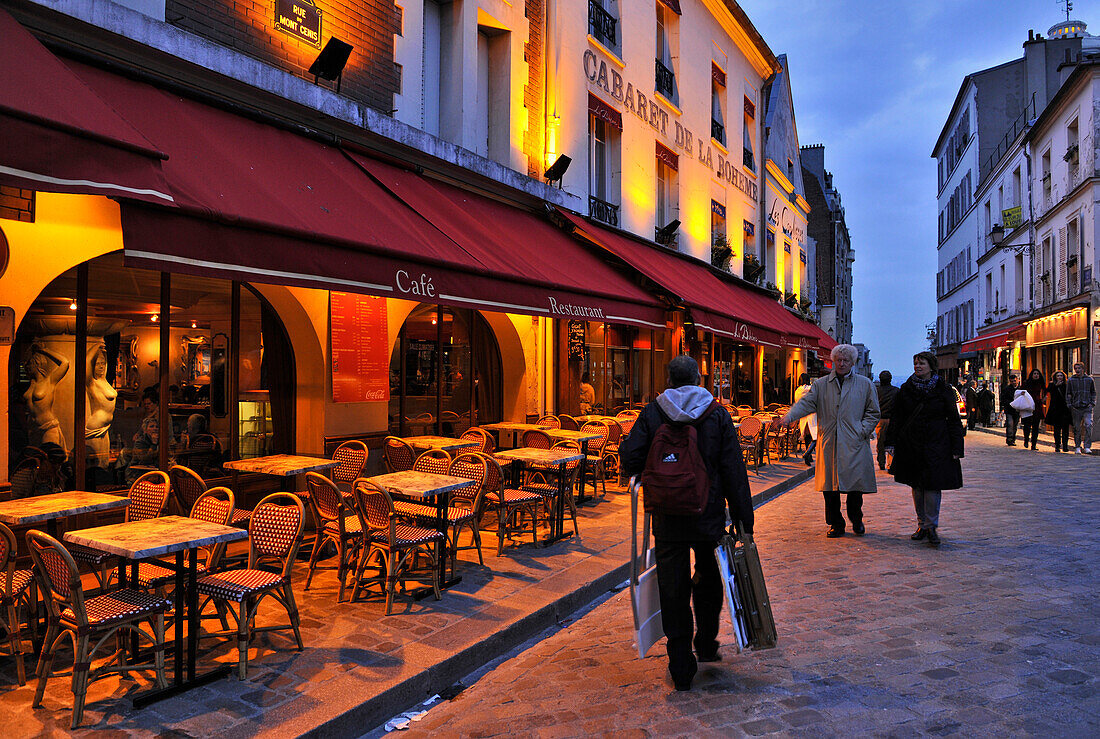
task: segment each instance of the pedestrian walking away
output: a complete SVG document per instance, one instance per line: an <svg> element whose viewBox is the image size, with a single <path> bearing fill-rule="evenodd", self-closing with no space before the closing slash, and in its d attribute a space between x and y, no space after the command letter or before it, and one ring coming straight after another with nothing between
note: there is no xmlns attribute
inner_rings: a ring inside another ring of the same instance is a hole
<svg viewBox="0 0 1100 739"><path fill-rule="evenodd" d="M1006 445L1015 446L1017 431L1021 417L1019 412L1011 404L1019 387L1019 377L1013 373L1009 379L1009 383L1003 386L1000 395L1000 404L1005 416L1005 431Z"/></svg>
<svg viewBox="0 0 1100 739"><path fill-rule="evenodd" d="M862 495L877 492L874 464L869 441L879 421L878 396L870 380L851 371L858 355L855 347L849 344L839 344L832 349L833 372L813 382L809 392L794 404L782 420L785 425L811 413L817 414L818 441L815 488L823 494L828 537L835 538L845 535L845 522L840 510L840 495L846 494L848 519L856 536L865 534L862 507Z"/></svg>
<svg viewBox="0 0 1100 739"><path fill-rule="evenodd" d="M816 415L811 414L799 420L799 428L806 447L803 456L805 464L810 467L813 463L813 455L816 444L817 428ZM799 382L799 387L795 389L794 399L796 403L811 389L810 376L806 373L802 373Z"/></svg>
<svg viewBox="0 0 1100 739"><path fill-rule="evenodd" d="M1093 378L1085 374L1084 363L1078 362L1073 366L1074 374L1067 380L1067 404L1070 410L1074 434L1074 441L1077 453L1091 454L1092 428L1093 414L1096 398L1096 392Z"/></svg>
<svg viewBox="0 0 1100 739"><path fill-rule="evenodd" d="M983 381L978 396L979 422L985 427L990 427L993 425L992 418L994 411L995 401L995 397L992 391L990 390L988 381Z"/></svg>
<svg viewBox="0 0 1100 739"><path fill-rule="evenodd" d="M973 430L976 426L978 422L980 414L978 393L973 379L967 379L965 386L964 400L967 412L967 428Z"/></svg>
<svg viewBox="0 0 1100 739"><path fill-rule="evenodd" d="M1034 409L1031 415L1023 419L1024 447L1027 448L1029 443L1032 450L1036 450L1038 432L1043 418L1043 409L1046 393L1046 384L1042 372L1037 369L1032 369L1022 388L1030 394L1034 403Z"/></svg>
<svg viewBox="0 0 1100 739"><path fill-rule="evenodd" d="M1047 405L1044 415L1047 425L1051 426L1055 444L1055 452L1068 452L1068 441L1069 429L1072 418L1067 402L1067 389L1066 376L1063 371L1059 370L1053 373L1052 379L1046 390Z"/></svg>
<svg viewBox="0 0 1100 739"><path fill-rule="evenodd" d="M701 516L664 515L657 511L653 513L654 548L663 628L665 633L670 675L677 690L689 690L699 662L720 661L717 638L723 597L722 585L714 552L717 542L724 535L727 517L751 535L754 518L747 475L736 430L728 412L721 405L712 409L713 397L699 384L701 377L698 363L688 355L675 357L668 365L668 389L644 408L620 449L621 463L626 476L643 474L655 435L664 424L691 424L695 427L697 448L706 469L709 495ZM689 557L694 551L695 571L692 576Z"/></svg>
<svg viewBox="0 0 1100 739"><path fill-rule="evenodd" d="M879 469L886 470L887 460L886 446L884 440L885 434L891 420L892 409L899 389L892 385L892 374L885 370L879 373L878 399L880 412L880 418L876 432L876 453Z"/></svg>
<svg viewBox="0 0 1100 739"><path fill-rule="evenodd" d="M915 541L925 540L933 547L939 547L938 528L942 491L962 488L962 474L960 460L964 454L964 434L953 391L938 374L938 360L932 352L923 351L913 356L914 373L900 388L894 405L892 422L887 431L886 447L893 458L890 472L897 482L911 487L918 527L910 538Z"/></svg>

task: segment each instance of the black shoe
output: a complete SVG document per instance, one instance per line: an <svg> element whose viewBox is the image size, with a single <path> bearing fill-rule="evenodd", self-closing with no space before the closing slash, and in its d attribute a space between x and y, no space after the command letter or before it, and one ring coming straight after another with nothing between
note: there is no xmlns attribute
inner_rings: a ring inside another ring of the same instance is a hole
<svg viewBox="0 0 1100 739"><path fill-rule="evenodd" d="M910 537L912 541L919 541L925 539L928 535L928 531L922 528L918 528Z"/></svg>
<svg viewBox="0 0 1100 739"><path fill-rule="evenodd" d="M700 663L708 663L721 662L722 658L717 649L713 653L707 654L697 653L697 661Z"/></svg>
<svg viewBox="0 0 1100 739"><path fill-rule="evenodd" d="M826 534L827 538L838 538L844 536L845 532L844 528L839 528L831 527Z"/></svg>
<svg viewBox="0 0 1100 739"><path fill-rule="evenodd" d="M864 525L861 521L860 523L853 523L852 526L853 533L857 536L863 536L866 530Z"/></svg>
<svg viewBox="0 0 1100 739"><path fill-rule="evenodd" d="M1036 445L1033 443L1030 448L1032 449L1030 450L1036 450Z"/></svg>
<svg viewBox="0 0 1100 739"><path fill-rule="evenodd" d="M934 547L938 547L940 544L940 538L939 538L935 527L933 527L928 530L927 539L929 546Z"/></svg>
<svg viewBox="0 0 1100 739"><path fill-rule="evenodd" d="M691 690L692 686L691 680L684 682L674 682L675 690L681 692L686 692Z"/></svg>
<svg viewBox="0 0 1100 739"><path fill-rule="evenodd" d="M812 452L806 452L803 456L804 461L807 466L812 466L813 462Z"/></svg>

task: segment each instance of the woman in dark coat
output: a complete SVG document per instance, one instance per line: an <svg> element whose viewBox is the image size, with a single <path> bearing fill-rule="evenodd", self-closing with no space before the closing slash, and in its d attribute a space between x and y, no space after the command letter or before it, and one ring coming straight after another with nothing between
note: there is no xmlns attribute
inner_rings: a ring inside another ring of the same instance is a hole
<svg viewBox="0 0 1100 739"><path fill-rule="evenodd" d="M914 373L901 387L896 398L891 421L886 431L886 451L894 457L889 471L897 482L911 486L918 523L917 531L910 538L915 541L925 540L933 547L939 546L940 540L937 533L942 490L959 489L962 485L961 459L964 453L963 430L954 392L936 372L938 365L936 356L930 352L920 352L914 356Z"/></svg>
<svg viewBox="0 0 1100 739"><path fill-rule="evenodd" d="M1072 418L1066 399L1067 386L1065 373L1059 370L1054 373L1050 384L1046 389L1049 404L1049 408L1045 415L1046 423L1052 427L1055 443L1055 452L1068 452L1068 442L1069 428Z"/></svg>
<svg viewBox="0 0 1100 739"><path fill-rule="evenodd" d="M1030 448L1035 451L1039 429L1043 418L1043 409L1047 388L1042 372L1037 369L1033 369L1021 388L1032 396L1035 408L1032 415L1023 419L1022 423L1024 434L1024 449L1028 446L1030 433Z"/></svg>

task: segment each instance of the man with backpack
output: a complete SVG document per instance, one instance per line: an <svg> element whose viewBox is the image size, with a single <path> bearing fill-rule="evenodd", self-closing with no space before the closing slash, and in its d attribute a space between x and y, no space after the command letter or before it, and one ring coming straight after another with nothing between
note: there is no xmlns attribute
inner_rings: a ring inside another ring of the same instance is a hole
<svg viewBox="0 0 1100 739"><path fill-rule="evenodd" d="M699 662L719 661L717 634L723 598L722 585L714 552L718 540L726 533L727 509L731 520L749 534L754 529L751 496L738 436L729 415L700 384L699 365L690 356L680 355L668 364L668 389L645 407L619 451L626 476L641 475L647 510L652 513L658 586L670 673L677 691L689 690ZM695 554L695 574L690 573L690 552Z"/></svg>

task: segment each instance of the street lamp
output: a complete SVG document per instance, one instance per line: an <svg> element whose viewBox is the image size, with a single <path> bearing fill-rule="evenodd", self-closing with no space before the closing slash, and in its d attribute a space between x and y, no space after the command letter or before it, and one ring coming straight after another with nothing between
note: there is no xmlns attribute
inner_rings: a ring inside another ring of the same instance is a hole
<svg viewBox="0 0 1100 739"><path fill-rule="evenodd" d="M990 235L994 244L999 245L1003 239L1005 232L1004 226L1000 224L994 224L991 229Z"/></svg>

